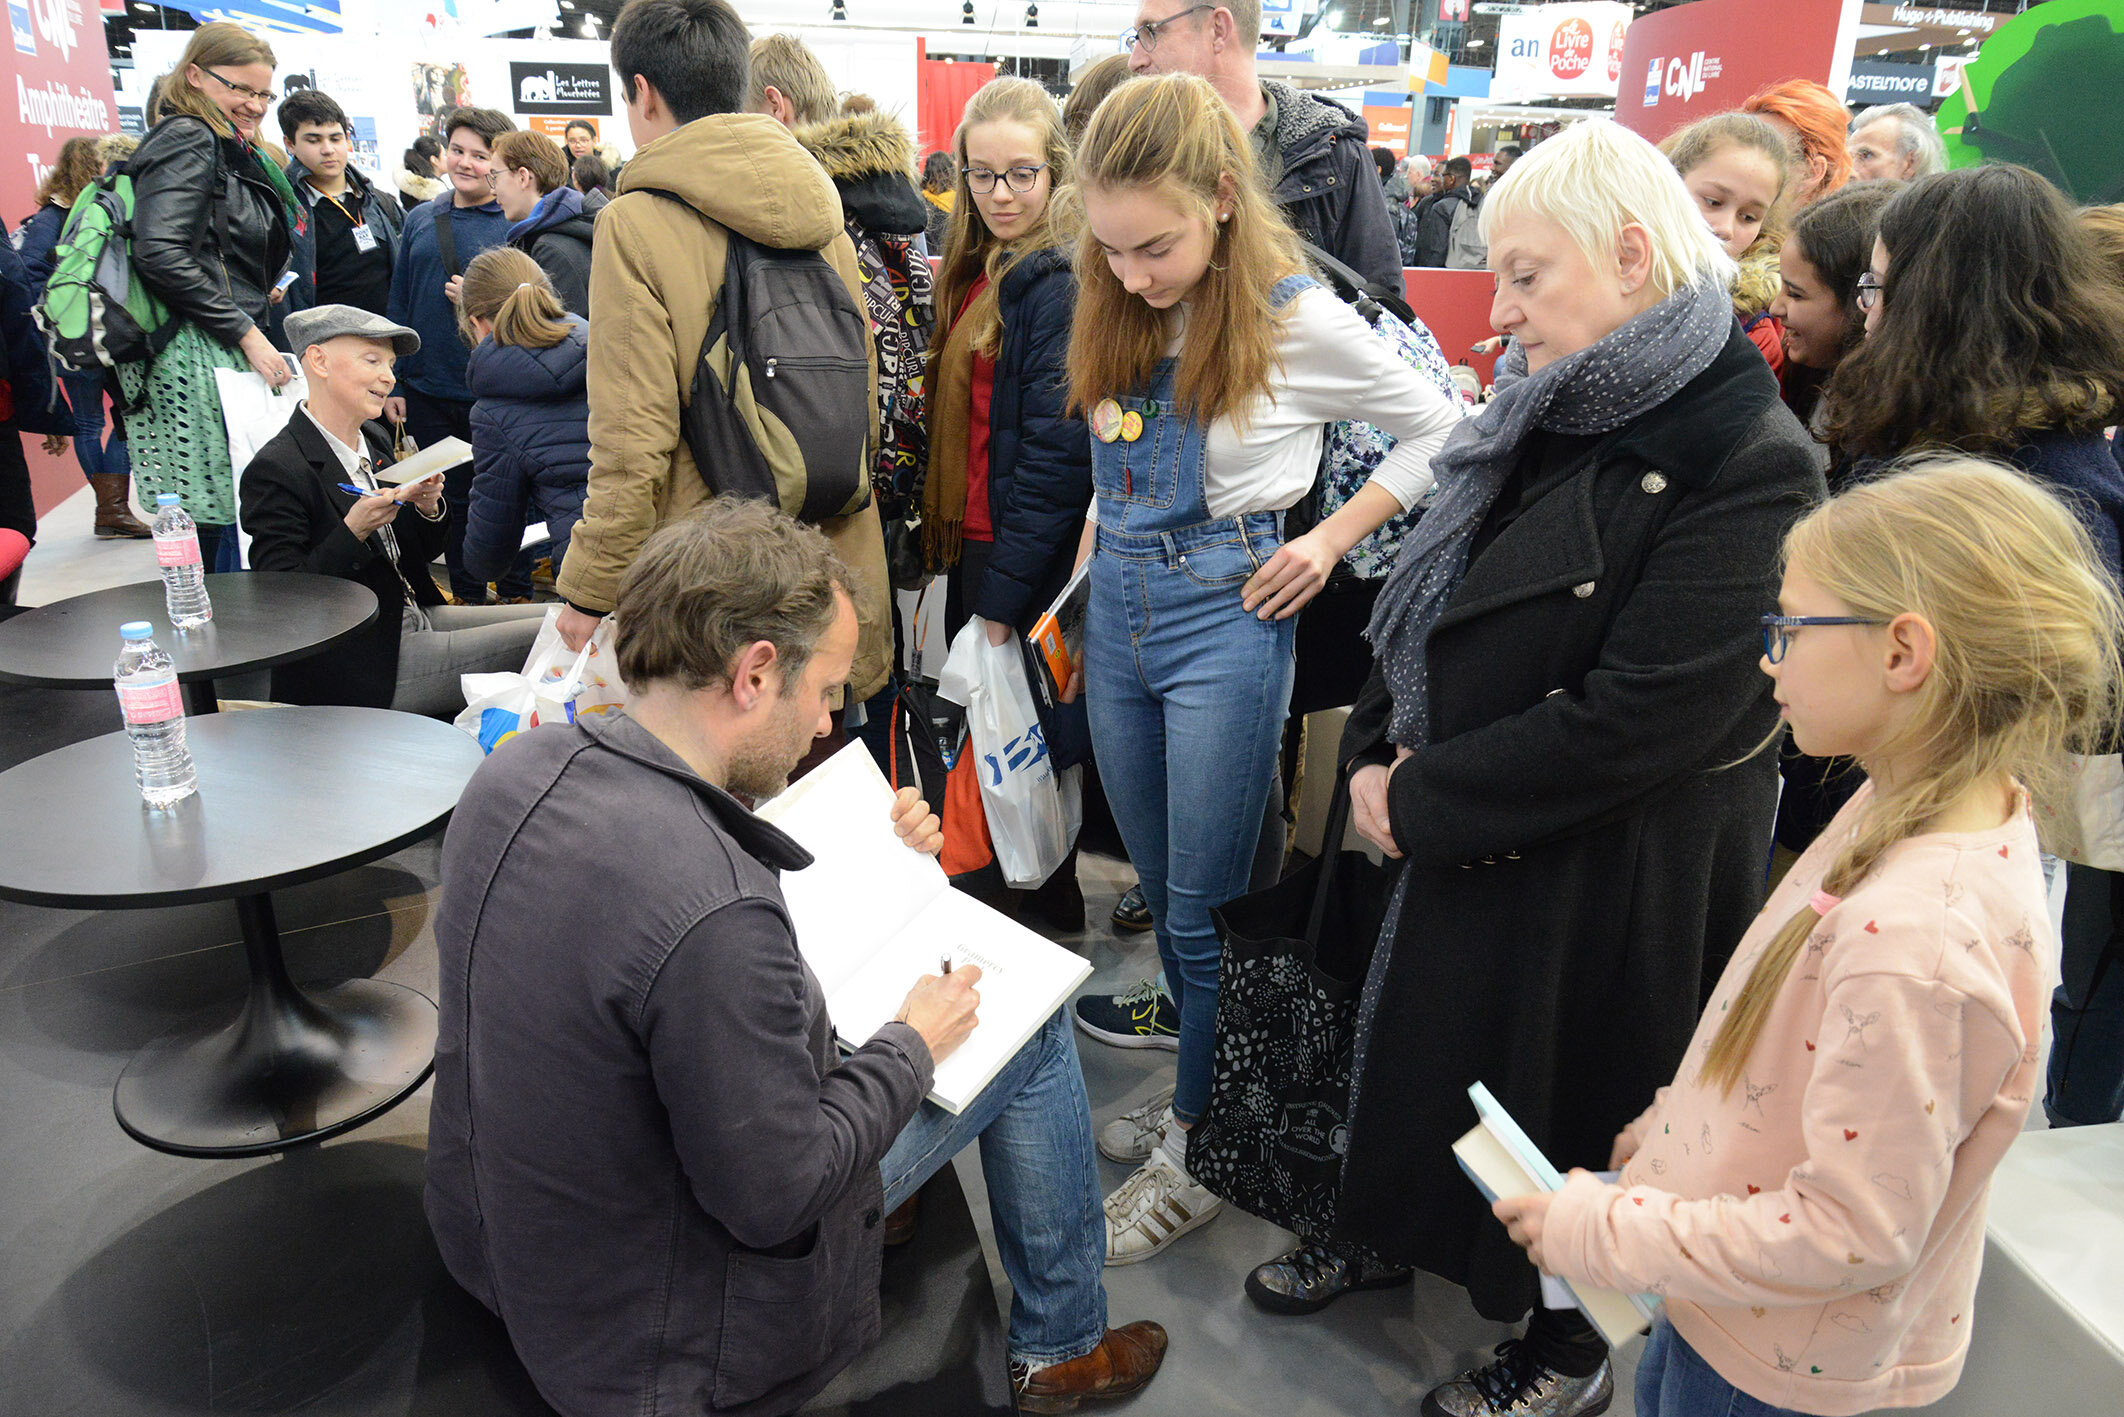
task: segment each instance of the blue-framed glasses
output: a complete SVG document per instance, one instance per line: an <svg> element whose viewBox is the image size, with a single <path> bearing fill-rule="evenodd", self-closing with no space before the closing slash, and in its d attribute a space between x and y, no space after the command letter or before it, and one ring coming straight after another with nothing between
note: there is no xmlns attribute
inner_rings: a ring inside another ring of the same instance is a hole
<svg viewBox="0 0 2124 1417"><path fill-rule="evenodd" d="M1886 626L1890 621L1863 617L1811 616L1790 616L1775 614L1766 614L1761 617L1764 656L1773 664L1780 663L1787 653L1792 629L1808 626L1858 625L1875 626Z"/></svg>

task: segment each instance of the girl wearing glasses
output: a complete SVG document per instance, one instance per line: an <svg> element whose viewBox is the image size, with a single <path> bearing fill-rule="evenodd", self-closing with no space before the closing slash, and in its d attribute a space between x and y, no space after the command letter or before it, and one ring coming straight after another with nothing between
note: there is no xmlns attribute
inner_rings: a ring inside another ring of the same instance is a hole
<svg viewBox="0 0 2124 1417"><path fill-rule="evenodd" d="M1870 269L1858 288L1868 336L1841 364L1825 392L1825 435L1837 458L1862 474L1901 454L1939 448L1999 457L2062 493L2077 510L2113 576L2124 575L2124 479L2103 431L2124 417L2124 294L2109 284L2093 244L2060 191L2027 168L1998 164L1928 176L1905 187L1882 211Z"/></svg>
<svg viewBox="0 0 2124 1417"><path fill-rule="evenodd" d="M290 365L264 332L276 282L288 263L296 215L293 191L279 165L258 145L258 126L276 95L270 90L277 60L271 47L234 24L217 21L198 28L161 92L161 118L129 161L135 196L133 260L144 283L168 305L176 331L151 367L123 366L118 375L126 397L144 400L144 408L126 415L133 471L143 502L173 491L198 524L201 553L209 569L238 569L232 524L236 521L234 486L214 370L254 370L276 389L291 379Z"/></svg>
<svg viewBox="0 0 2124 1417"><path fill-rule="evenodd" d="M1259 182L1251 144L1217 91L1202 79L1178 73L1126 82L1099 104L1079 150L1082 227L1075 264L1082 284L1069 349L1069 403L1089 420L1097 499L1083 678L1102 781L1149 906L1170 1001L1150 989L1078 1001L1080 1026L1121 1043L1132 1007L1177 1015L1176 1091L1108 1127L1099 1142L1108 1157L1142 1165L1106 1202L1108 1264L1139 1262L1215 1216L1222 1204L1187 1171L1186 1138L1209 1101L1221 951L1209 912L1247 891L1293 687L1296 617L1350 547L1429 489L1429 462L1461 420L1460 406L1401 360L1356 312L1305 274L1295 236ZM1282 513L1313 489L1329 419L1366 420L1400 440L1363 488L1314 530L1286 542Z"/></svg>
<svg viewBox="0 0 2124 1417"><path fill-rule="evenodd" d="M1658 1295L1666 1301L1638 1364L1634 1410L1640 1415L1846 1413L1935 1403L1954 1388L1969 1350L1990 1175L2021 1130L2037 1085L2041 1028L2060 943L2050 921L2031 800L2060 785L2069 754L2106 741L2116 720L2123 609L2109 568L2071 512L2024 477L1994 463L1958 458L1914 467L1846 491L1798 523L1785 543L1783 584L1762 664L1793 737L1806 753L1858 757L1869 781L1773 892L1714 989L1673 1080L1613 1140L1614 1185L1576 1169L1558 1193L1500 1199L1494 1211L1539 1266L1570 1281Z"/></svg>
<svg viewBox="0 0 2124 1417"><path fill-rule="evenodd" d="M1065 411L1064 364L1076 294L1068 252L1052 221L1051 195L1068 174L1069 158L1059 105L1039 84L1020 78L998 78L972 95L955 136L956 188L934 300L939 328L929 367L930 457L922 495L923 546L933 568L952 570L944 601L948 635L976 616L995 645L1029 629L1069 579L1091 490L1089 438L1084 422ZM1090 742L1081 707L1065 706L1050 734L1058 767L1085 760ZM1081 929L1082 906L1073 853L1054 872L1050 894L1061 925Z"/></svg>

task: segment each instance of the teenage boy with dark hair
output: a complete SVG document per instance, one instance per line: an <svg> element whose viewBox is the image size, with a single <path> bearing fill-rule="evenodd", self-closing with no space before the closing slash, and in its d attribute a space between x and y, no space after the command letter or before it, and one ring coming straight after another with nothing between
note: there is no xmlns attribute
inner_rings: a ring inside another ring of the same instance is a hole
<svg viewBox="0 0 2124 1417"><path fill-rule="evenodd" d="M834 183L791 135L770 116L747 112L750 34L725 0L631 0L614 24L611 53L637 150L619 177L619 193L598 216L590 285L594 310L587 370L592 461L587 498L556 587L568 604L558 620L563 640L578 650L616 602L619 583L654 529L688 512L710 495L681 433L681 414L723 282L727 232L736 231L766 247L819 251L844 281L857 308L864 308L863 283ZM874 504L820 526L856 577L853 598L861 632L847 688L859 702L884 688L891 668L891 613L879 513ZM868 350L875 398L875 348Z"/></svg>
<svg viewBox="0 0 2124 1417"><path fill-rule="evenodd" d="M297 278L273 313L276 343L285 344L279 327L287 314L325 304L345 304L382 316L388 311L393 269L405 217L398 199L374 185L352 164L353 134L343 109L322 90L307 89L289 93L278 107L278 118L290 158L286 173L304 217L293 234L292 261Z"/></svg>
<svg viewBox="0 0 2124 1417"><path fill-rule="evenodd" d="M438 118L444 145L441 167L449 189L408 213L394 267L387 318L421 334L420 352L404 360L397 370L403 394L388 400L386 414L424 448L452 436L470 443L473 400L465 379L469 352L458 335L457 312L451 294L465 267L477 254L506 242L510 222L494 196L490 174L493 141L516 126L506 115L487 108L459 107ZM469 461L446 474L446 494L452 509L445 549L452 592L461 602L486 604L488 587L462 570L463 510L468 506L472 469ZM500 586L503 599L529 598L528 569L514 569Z"/></svg>

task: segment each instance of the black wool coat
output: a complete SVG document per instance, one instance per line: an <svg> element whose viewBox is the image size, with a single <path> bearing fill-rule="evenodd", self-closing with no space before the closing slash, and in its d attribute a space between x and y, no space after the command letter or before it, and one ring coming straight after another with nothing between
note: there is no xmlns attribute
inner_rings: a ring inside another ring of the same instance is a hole
<svg viewBox="0 0 2124 1417"><path fill-rule="evenodd" d="M1535 1273L1457 1166L1450 1145L1476 1122L1467 1087L1484 1083L1559 1168L1606 1166L1612 1138L1674 1075L1697 1019L1703 979L1721 967L1762 902L1778 776L1774 752L1745 758L1777 725L1769 682L1759 669L1761 615L1775 607L1782 536L1825 491L1806 432L1779 400L1775 379L1738 326L1710 367L1663 405L1605 438L1477 554L1428 641L1432 739L1392 773L1388 805L1407 880L1359 1078L1338 1221L1351 1238L1468 1287L1479 1312L1515 1321L1536 1299ZM1390 760L1387 689L1376 669L1353 711L1340 751L1346 767Z"/></svg>

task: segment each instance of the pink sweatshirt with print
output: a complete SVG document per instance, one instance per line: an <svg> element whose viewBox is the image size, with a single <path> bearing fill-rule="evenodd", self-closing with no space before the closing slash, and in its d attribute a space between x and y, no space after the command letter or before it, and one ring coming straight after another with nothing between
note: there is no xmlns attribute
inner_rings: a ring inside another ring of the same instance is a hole
<svg viewBox="0 0 2124 1417"><path fill-rule="evenodd" d="M1761 1402L1831 1417L1934 1402L1954 1388L1968 1348L1991 1174L2022 1126L2038 1081L2037 1043L2058 960L2033 823L2025 805L1994 831L1916 836L1890 849L1871 875L1823 918L1796 961L1730 1096L1699 1081L1698 1072L1723 1017L1774 934L1806 904L1873 793L1861 789L1773 893L1724 973L1676 1079L1632 1126L1639 1147L1615 1186L1577 1173L1552 1203L1542 1240L1545 1263L1563 1277L1663 1296L1673 1328L1727 1380Z"/></svg>

